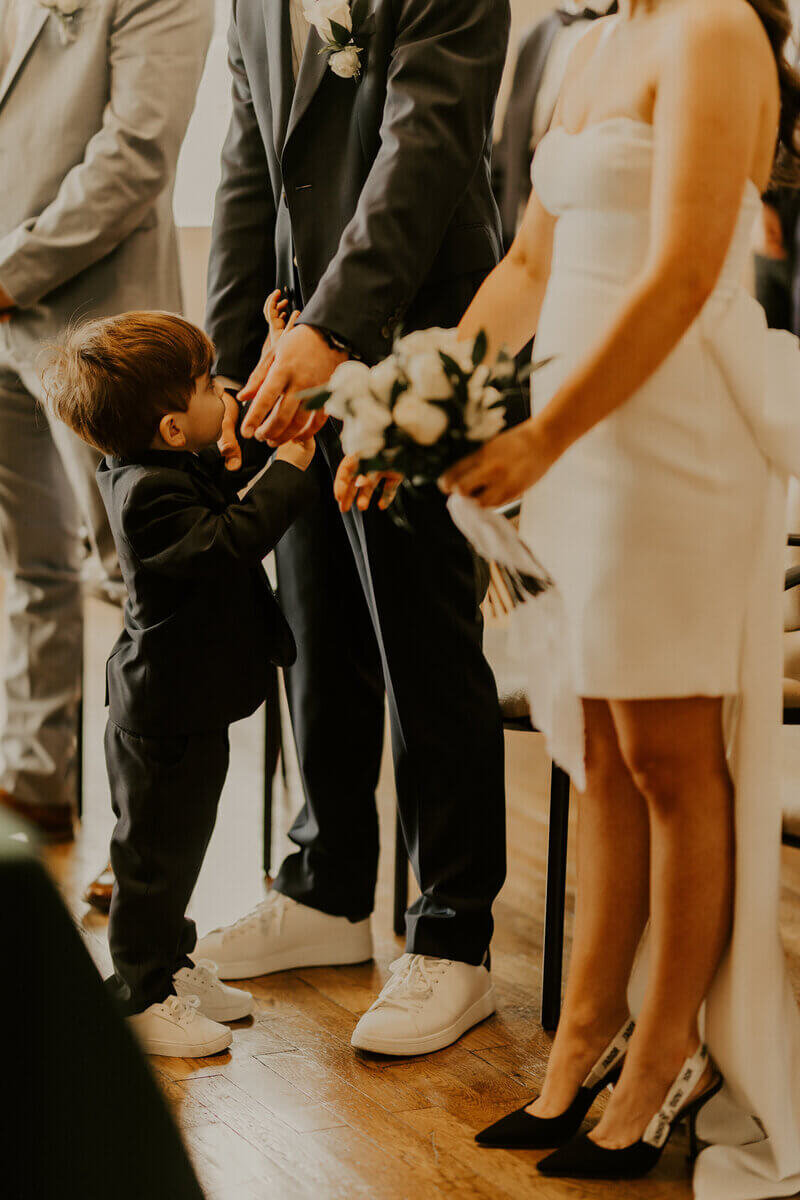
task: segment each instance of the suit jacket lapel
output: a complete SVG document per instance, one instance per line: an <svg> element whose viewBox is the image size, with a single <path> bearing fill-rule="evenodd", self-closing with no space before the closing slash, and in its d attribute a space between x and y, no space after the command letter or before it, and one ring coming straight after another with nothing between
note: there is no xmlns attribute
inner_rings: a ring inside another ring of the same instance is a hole
<svg viewBox="0 0 800 1200"><path fill-rule="evenodd" d="M33 46L44 26L49 14L47 9L36 3L21 5L19 10L21 23L14 52L8 64L3 80L0 80L0 105L2 105Z"/></svg>
<svg viewBox="0 0 800 1200"><path fill-rule="evenodd" d="M321 84L328 69L328 56L318 53L324 45L316 30L311 27L299 71L288 123L284 145L289 141Z"/></svg>
<svg viewBox="0 0 800 1200"><path fill-rule="evenodd" d="M294 89L289 8L289 0L262 0L265 20L268 61L268 73L273 125L273 136L276 153L279 159L284 145Z"/></svg>

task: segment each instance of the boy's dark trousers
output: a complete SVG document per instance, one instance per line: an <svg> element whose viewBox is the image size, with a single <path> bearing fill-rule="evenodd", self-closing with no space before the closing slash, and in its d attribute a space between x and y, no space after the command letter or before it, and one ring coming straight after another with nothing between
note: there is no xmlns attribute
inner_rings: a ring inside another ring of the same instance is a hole
<svg viewBox="0 0 800 1200"><path fill-rule="evenodd" d="M107 982L127 1015L135 1014L175 993L171 977L183 966L192 965L189 956L196 943L196 926L185 915L212 834L229 760L228 728L179 737L151 738L134 735L108 721L104 744L113 808L117 821L111 842L111 861L116 880L110 909L109 944L115 973Z"/></svg>

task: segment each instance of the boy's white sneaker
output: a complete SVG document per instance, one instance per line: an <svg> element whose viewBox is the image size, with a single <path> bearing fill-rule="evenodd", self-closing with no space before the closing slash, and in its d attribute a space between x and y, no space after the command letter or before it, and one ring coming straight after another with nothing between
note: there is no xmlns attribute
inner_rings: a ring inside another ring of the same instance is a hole
<svg viewBox="0 0 800 1200"><path fill-rule="evenodd" d="M492 1014L496 1007L495 993L489 972L485 967L420 955L406 954L391 964L390 977L377 999L356 1025L351 1041L355 1048L388 1055L415 1055L433 1052L453 1043L469 1029Z"/></svg>
<svg viewBox="0 0 800 1200"><path fill-rule="evenodd" d="M220 979L248 978L303 967L351 964L366 961L374 956L369 919L354 923L344 917L335 917L299 903L272 889L265 900L249 913L231 925L211 932L198 942L197 953L217 964Z"/></svg>
<svg viewBox="0 0 800 1200"><path fill-rule="evenodd" d="M185 997L169 996L164 1002L153 1004L143 1011L128 1018L145 1052L149 1054L188 1058L201 1057L218 1054L229 1047L232 1041L232 1032L226 1027L202 1015L199 1010L199 1001L196 996Z"/></svg>
<svg viewBox="0 0 800 1200"><path fill-rule="evenodd" d="M182 967L172 979L178 997L196 996L200 1002L199 1009L202 1015L216 1022L236 1021L248 1017L252 1013L254 1005L253 996L245 990L232 988L221 982L216 963L205 959L198 959L193 967Z"/></svg>

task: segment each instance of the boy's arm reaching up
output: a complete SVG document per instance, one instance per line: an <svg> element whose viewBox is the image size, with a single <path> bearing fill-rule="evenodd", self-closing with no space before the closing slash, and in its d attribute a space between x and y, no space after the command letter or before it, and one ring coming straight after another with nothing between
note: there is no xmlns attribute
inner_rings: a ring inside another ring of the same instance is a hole
<svg viewBox="0 0 800 1200"><path fill-rule="evenodd" d="M151 477L145 477L133 485L123 507L122 527L129 544L142 565L151 570L176 578L207 578L222 573L234 565L257 566L274 547L315 493L317 485L305 471L315 452L313 442L305 446L295 443L282 447L274 462L243 499L231 503L220 513L214 512L199 500L189 475L177 472L167 489L153 490Z"/></svg>

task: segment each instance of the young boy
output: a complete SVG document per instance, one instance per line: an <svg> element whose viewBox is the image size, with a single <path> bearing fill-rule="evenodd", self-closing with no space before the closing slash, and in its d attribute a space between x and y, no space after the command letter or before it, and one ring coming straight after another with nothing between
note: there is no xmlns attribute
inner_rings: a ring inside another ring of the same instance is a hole
<svg viewBox="0 0 800 1200"><path fill-rule="evenodd" d="M123 631L108 660L106 758L116 824L110 850L115 879L108 935L115 975L108 981L149 1053L189 1057L219 1053L231 1043L231 1031L219 1021L242 1018L252 1010L252 996L219 982L214 965L192 963L197 929L185 914L213 829L228 762L228 725L254 712L264 699L270 662L291 664L296 652L293 636L267 582L261 563L314 493L314 485L304 473L314 454L314 442L285 444L260 476L270 451L252 440L246 444L244 469L230 472L216 447L227 400L210 374L214 349L202 331L178 317L163 313L133 312L83 325L68 335L48 373L48 401L61 420L106 455L97 472L128 592ZM283 317L273 298L273 337L279 335ZM256 480L240 500L239 493L254 474Z"/></svg>

